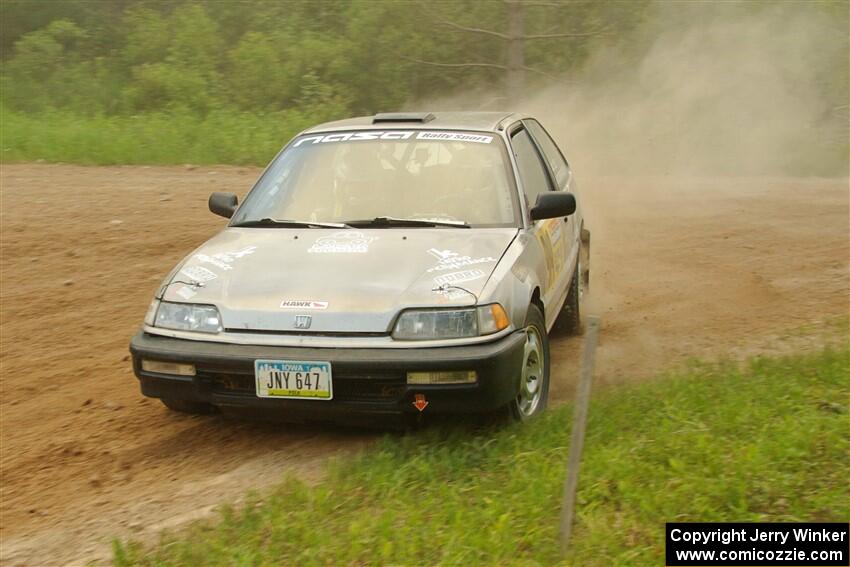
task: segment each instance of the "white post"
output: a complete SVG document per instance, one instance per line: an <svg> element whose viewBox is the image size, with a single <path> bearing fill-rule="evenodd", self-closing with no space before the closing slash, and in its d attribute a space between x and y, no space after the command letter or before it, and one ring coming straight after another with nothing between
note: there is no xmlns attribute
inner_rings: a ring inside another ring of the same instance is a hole
<svg viewBox="0 0 850 567"><path fill-rule="evenodd" d="M562 554L566 553L571 535L580 463L583 446L590 397L595 351L597 343L600 321L598 317L592 316L587 318L585 341L579 382L577 388L567 468L567 477L565 481L562 502L561 520L560 524L561 550Z"/></svg>

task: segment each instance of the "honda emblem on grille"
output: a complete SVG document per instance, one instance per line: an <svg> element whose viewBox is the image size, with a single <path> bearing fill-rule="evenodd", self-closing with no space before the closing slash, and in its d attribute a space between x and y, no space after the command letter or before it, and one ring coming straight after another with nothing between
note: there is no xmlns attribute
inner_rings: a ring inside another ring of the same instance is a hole
<svg viewBox="0 0 850 567"><path fill-rule="evenodd" d="M297 315L295 318L295 328L300 329L309 329L311 325L312 320L312 316L308 315Z"/></svg>

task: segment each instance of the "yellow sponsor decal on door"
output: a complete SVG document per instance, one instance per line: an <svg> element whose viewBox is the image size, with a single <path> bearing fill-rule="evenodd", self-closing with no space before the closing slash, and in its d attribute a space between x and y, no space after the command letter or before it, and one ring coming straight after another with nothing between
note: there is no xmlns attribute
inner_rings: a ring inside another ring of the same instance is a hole
<svg viewBox="0 0 850 567"><path fill-rule="evenodd" d="M563 220L559 218L555 218L542 222L539 227L536 236L543 249L547 270L546 290L550 289L555 283L558 277L564 269L565 259L565 247L563 233Z"/></svg>

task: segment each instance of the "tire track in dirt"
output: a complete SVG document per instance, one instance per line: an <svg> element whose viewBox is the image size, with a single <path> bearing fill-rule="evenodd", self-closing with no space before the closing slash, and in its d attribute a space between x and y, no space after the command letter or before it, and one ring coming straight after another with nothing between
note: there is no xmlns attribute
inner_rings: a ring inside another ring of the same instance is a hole
<svg viewBox="0 0 850 567"><path fill-rule="evenodd" d="M0 239L0 406L2 497L0 504L1 559L6 565L79 563L108 555L108 541L113 535L146 537L160 527L174 526L211 510L216 503L236 500L248 489L272 485L288 472L314 482L320 479L325 459L357 450L376 437L376 433L176 415L140 395L127 356L127 343L139 324L155 287L175 262L221 228L223 221L205 210L209 191L246 192L259 170L246 168L118 167L89 168L59 165L3 165L1 174ZM781 331L848 315L848 196L846 180L791 179L639 180L594 179L582 181L584 211L593 234L590 307L604 317L597 362L598 383L613 384L641 377L686 357L727 352L749 353ZM571 396L581 338L554 337L553 395L559 400Z"/></svg>

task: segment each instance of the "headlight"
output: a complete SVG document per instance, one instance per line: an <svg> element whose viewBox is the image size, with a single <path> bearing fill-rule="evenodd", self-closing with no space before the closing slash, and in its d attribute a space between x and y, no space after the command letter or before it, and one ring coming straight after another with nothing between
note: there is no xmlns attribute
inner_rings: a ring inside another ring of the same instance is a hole
<svg viewBox="0 0 850 567"><path fill-rule="evenodd" d="M183 303L175 303L162 301L159 305L156 314L154 326L168 329L194 331L210 333L219 333L222 329L221 319L217 307L210 305L202 305Z"/></svg>
<svg viewBox="0 0 850 567"><path fill-rule="evenodd" d="M402 313L397 322L393 334L394 338L402 340L419 340L450 339L480 336L494 333L509 327L508 317L501 305L497 304L480 306L476 308L450 309L409 310Z"/></svg>

